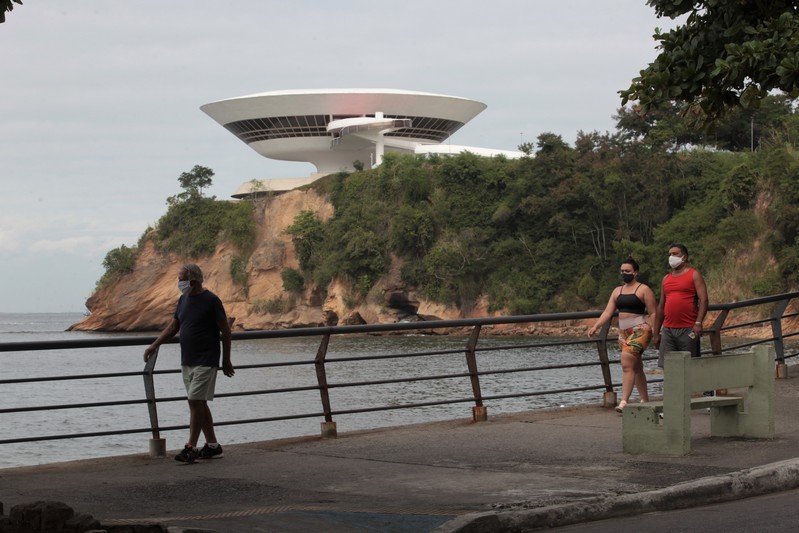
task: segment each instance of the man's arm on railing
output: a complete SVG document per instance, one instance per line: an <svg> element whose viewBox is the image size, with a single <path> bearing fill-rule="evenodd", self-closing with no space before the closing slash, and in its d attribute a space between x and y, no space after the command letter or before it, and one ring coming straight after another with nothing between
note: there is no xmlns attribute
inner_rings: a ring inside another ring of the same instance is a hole
<svg viewBox="0 0 799 533"><path fill-rule="evenodd" d="M145 349L143 358L145 363L156 353L160 345L176 335L180 328L179 320L172 318L172 320L155 341Z"/></svg>

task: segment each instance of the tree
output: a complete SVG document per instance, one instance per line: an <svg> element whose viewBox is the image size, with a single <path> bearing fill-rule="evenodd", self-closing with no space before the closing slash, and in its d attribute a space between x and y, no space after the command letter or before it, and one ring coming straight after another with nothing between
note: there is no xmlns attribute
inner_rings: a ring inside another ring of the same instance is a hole
<svg viewBox="0 0 799 533"><path fill-rule="evenodd" d="M178 180L184 191L175 196L170 197L166 200L169 206L182 202L203 198L202 189L212 185L212 177L215 173L212 169L198 165L196 165L188 172L184 172L179 176Z"/></svg>
<svg viewBox="0 0 799 533"><path fill-rule="evenodd" d="M657 147L681 147L687 145L699 145L705 143L705 137L702 133L691 127L683 116L681 108L672 101L650 107L644 115L639 106L619 108L618 114L614 116L616 120L616 127L626 138L637 139L642 138L644 143L648 146Z"/></svg>
<svg viewBox="0 0 799 533"><path fill-rule="evenodd" d="M22 0L0 0L0 23L5 22L5 13L12 11L14 7L14 3L19 4L17 5L22 5Z"/></svg>
<svg viewBox="0 0 799 533"><path fill-rule="evenodd" d="M685 22L665 34L657 29L654 37L661 51L655 60L635 78L628 89L619 91L623 105L632 100L638 101L644 113L671 100L686 103L690 114L702 123L709 123L725 115L728 110L735 107L756 108L769 91L781 90L794 97L799 96L799 8L794 0L647 0L647 4L654 8L658 17L678 18L687 15Z"/></svg>
<svg viewBox="0 0 799 533"><path fill-rule="evenodd" d="M181 186L189 193L195 193L201 197L203 189L212 185L212 178L214 175L214 171L209 168L198 165L195 165L191 171L182 173L178 179Z"/></svg>

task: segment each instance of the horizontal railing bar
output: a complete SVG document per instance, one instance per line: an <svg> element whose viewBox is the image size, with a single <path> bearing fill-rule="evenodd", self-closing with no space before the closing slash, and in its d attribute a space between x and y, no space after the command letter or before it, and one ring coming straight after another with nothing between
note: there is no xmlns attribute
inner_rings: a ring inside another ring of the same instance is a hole
<svg viewBox="0 0 799 533"><path fill-rule="evenodd" d="M596 340L588 339L584 340L560 341L548 343L534 343L528 344L510 345L483 347L474 348L476 352L483 352L518 349L537 348L542 348L560 346L565 346L595 343L600 342Z"/></svg>
<svg viewBox="0 0 799 533"><path fill-rule="evenodd" d="M224 393L218 393L214 395L215 398L236 397L254 395L259 395L276 394L294 392L319 391L319 385L310 385L308 386L303 386L275 389L267 389L255 391L247 391ZM183 397L184 401L185 397Z"/></svg>
<svg viewBox="0 0 799 533"><path fill-rule="evenodd" d="M757 340L750 342L725 347L723 351L728 352L748 347L766 343L771 342L775 339L771 338L765 339ZM712 350L706 350L699 352L702 354L712 355Z"/></svg>
<svg viewBox="0 0 799 533"><path fill-rule="evenodd" d="M71 375L59 376L47 376L35 378L19 378L0 380L0 385L5 384L40 382L60 381L81 380L97 379L140 376L144 375L144 371L136 371L134 372L106 373L102 374Z"/></svg>
<svg viewBox="0 0 799 533"><path fill-rule="evenodd" d="M328 357L325 359L325 363L336 362L350 362L368 360L374 360L397 359L413 357L440 355L455 355L464 353L464 348L459 349L423 352L418 352L395 354L388 354L365 356L335 357Z"/></svg>
<svg viewBox="0 0 799 533"><path fill-rule="evenodd" d="M326 384L328 389L354 387L377 385L403 383L407 383L458 378L467 377L470 375L467 371L463 373L426 376L419 376L408 378L399 378L379 380L355 382L331 383Z"/></svg>
<svg viewBox="0 0 799 533"><path fill-rule="evenodd" d="M795 292L783 293L769 296L761 297L729 303L712 304L708 305L708 310L712 311L725 310L732 310L781 301L788 300L799 297L799 291L793 291Z"/></svg>
<svg viewBox="0 0 799 533"><path fill-rule="evenodd" d="M314 364L314 360L303 360L301 361L287 361L268 363L262 363L243 365L236 365L236 369L252 369L265 368L288 367L310 365Z"/></svg>
<svg viewBox="0 0 799 533"><path fill-rule="evenodd" d="M553 394L559 394L571 392L575 392L604 389L605 385L600 385L596 386L590 386L571 388L531 392L507 394L499 395L483 396L483 401L492 400L522 397L542 396ZM618 386L618 384L614 384L614 386Z"/></svg>
<svg viewBox="0 0 799 533"><path fill-rule="evenodd" d="M252 339L319 335L317 336L345 334L391 332L410 330L441 329L456 329L480 325L484 326L489 325L537 322L551 322L577 320L599 317L602 311L585 311L583 312L559 313L478 318L451 320L439 320L382 324L369 324L363 325L298 328L286 330L244 332L234 334L233 339Z"/></svg>
<svg viewBox="0 0 799 533"><path fill-rule="evenodd" d="M387 354L372 356L358 356L335 358L337 357L329 357L325 359L325 363L336 362L348 362L368 360L398 359L410 357L430 356L439 355L460 355L464 353L464 348L459 349L419 352L405 353ZM528 348L537 348L559 346L575 345L598 342L593 340L563 341L549 343L537 343L525 345L512 345L493 347L476 347L474 352L486 352Z"/></svg>
<svg viewBox="0 0 799 533"><path fill-rule="evenodd" d="M382 406L370 408L359 408L340 410L335 410L331 411L331 415L343 415L395 410L444 405L459 403L475 402L473 397L468 398L435 401L386 406Z"/></svg>
<svg viewBox="0 0 799 533"><path fill-rule="evenodd" d="M507 369L486 370L480 371L476 374L480 376L498 374L504 374L522 372L528 372L574 368L578 368L596 366L601 366L602 362L596 362L576 363L565 365L549 365L534 367L522 367Z"/></svg>
<svg viewBox="0 0 799 533"><path fill-rule="evenodd" d="M341 326L330 326L237 332L232 334L232 340L248 340L303 337L314 336L363 334L432 329L456 329L482 325L491 325L536 322L554 322L586 319L600 317L601 311L584 311L580 312L525 315L448 320ZM33 341L0 343L0 352L116 347L149 345L156 340L155 336L136 336L132 337L111 337L99 339L80 339L53 341ZM174 344L179 342L179 335L168 340L163 344Z"/></svg>
<svg viewBox="0 0 799 533"><path fill-rule="evenodd" d="M79 408L88 408L127 405L144 404L148 403L146 399L139 399L137 400L121 400L115 401L72 404L58 404L43 406L31 406L11 408L4 408L0 409L0 414L5 414L27 412L42 411L59 410Z"/></svg>
<svg viewBox="0 0 799 533"><path fill-rule="evenodd" d="M407 409L460 403L473 402L475 398L467 398L405 404L389 406L382 406L370 408L360 408L341 410L335 410L330 413L333 415L340 415L364 413L390 410ZM562 393L605 389L604 385L592 386L552 390L529 393L520 393L509 395L495 395L491 396L483 395L483 401L487 400L520 397L537 396Z"/></svg>
<svg viewBox="0 0 799 533"><path fill-rule="evenodd" d="M282 421L309 418L324 418L324 412L320 412L318 413L292 414L275 417L269 417L250 419L240 419L218 422L214 422L215 426L233 425Z"/></svg>
<svg viewBox="0 0 799 533"><path fill-rule="evenodd" d="M766 319L762 319L749 322L739 323L722 327L720 331L724 331L744 327L760 324L768 323L773 319L769 318L764 318Z"/></svg>
<svg viewBox="0 0 799 533"><path fill-rule="evenodd" d="M151 344L157 337L105 337L101 338L43 341L33 341L11 342L0 344L0 352L31 351L72 349L89 348L102 348L147 345ZM173 344L179 342L174 338L164 342Z"/></svg>
<svg viewBox="0 0 799 533"><path fill-rule="evenodd" d="M28 437L24 437L9 439L0 439L0 445L39 441L60 440L89 437L111 436L132 434L139 433L149 433L153 430L149 428L142 428L104 431L100 432L93 432L66 434L50 435ZM179 429L185 429L189 427L187 425ZM167 428L159 428L163 431Z"/></svg>
<svg viewBox="0 0 799 533"><path fill-rule="evenodd" d="M453 349L451 350L445 350L405 353L400 353L362 356L340 357L329 357L325 359L325 363L338 362L353 362L367 360L375 360L396 359L427 356L442 355L452 355L463 354L464 349ZM315 360L305 360L303 361L280 362L274 363L266 363L247 365L236 365L236 369L247 369L266 368L290 366L311 365L315 364Z"/></svg>

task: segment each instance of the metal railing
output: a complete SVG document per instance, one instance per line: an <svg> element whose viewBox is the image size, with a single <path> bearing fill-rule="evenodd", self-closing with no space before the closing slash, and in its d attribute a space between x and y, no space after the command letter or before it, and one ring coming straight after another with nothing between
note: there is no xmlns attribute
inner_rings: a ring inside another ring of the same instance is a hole
<svg viewBox="0 0 799 533"><path fill-rule="evenodd" d="M336 435L335 417L362 413L466 403L471 403L473 420L486 419L485 401L501 402L506 399L565 394L580 391L602 391L604 406L615 405L615 395L610 366L619 359L610 359L608 351L610 324L606 324L595 338L558 338L549 342L540 342L540 337L530 337L530 342L477 347L484 330L494 327L527 324L573 324L600 316L600 311L384 324L320 327L240 332L233 334L234 346L236 341L301 337L319 337L319 343L313 359L236 366L237 372L271 368L313 367L316 383L312 385L267 389L247 390L218 394L216 398L298 393L312 391L319 394L320 411L281 414L277 416L215 421L216 426L262 423L309 418L320 418L323 436ZM793 292L733 303L710 305L709 316L713 323L704 333L711 347L702 353L721 354L759 344L773 343L777 367L799 354L789 340L799 334L790 328L799 313L786 313L788 305L799 293ZM46 384L51 382L107 378L144 377L144 398L128 400L109 400L41 406L2 407L0 414L71 410L129 405L146 405L149 417L149 427L101 431L90 429L76 433L24 436L0 439L0 444L144 433L151 433L151 443L161 441L162 432L187 429L188 425L160 426L157 405L167 402L185 401L185 396L156 397L156 376L181 373L179 368L156 370L157 353L141 371L49 376L32 376L0 380L0 388L13 384ZM337 409L331 400L330 390L389 384L467 379L471 393L461 397L441 397L426 401L362 406ZM463 335L465 342L463 348L388 354L369 354L346 357L328 357L331 337L404 333L441 333ZM461 355L462 367L440 374L357 381L332 381L328 372L331 364L373 362L388 365L405 358ZM503 394L483 394L483 385L492 378L503 374L532 373L556 369L572 369L580 367L598 367L596 384L572 386L564 382L562 387L551 389L510 391ZM139 336L93 339L0 343L0 352L28 352L46 350L69 350L150 345L155 338ZM595 345L597 356L596 361L575 363L535 364L535 357L543 348L580 346ZM478 355L510 349L529 351L530 364L513 368L481 369ZM770 326L771 336L753 341L722 344L725 332L746 327L761 327ZM737 311L755 309L764 319L729 323ZM650 384L663 380L651 379ZM762 306L773 306L764 311Z"/></svg>

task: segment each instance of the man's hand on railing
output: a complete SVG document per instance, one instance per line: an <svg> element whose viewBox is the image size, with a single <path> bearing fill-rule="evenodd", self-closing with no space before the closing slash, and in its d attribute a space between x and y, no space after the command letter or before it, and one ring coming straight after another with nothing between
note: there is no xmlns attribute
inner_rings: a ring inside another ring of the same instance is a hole
<svg viewBox="0 0 799 533"><path fill-rule="evenodd" d="M157 353L158 349L158 347L154 347L152 344L145 349L143 356L143 359L145 363L147 363L151 357Z"/></svg>

